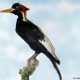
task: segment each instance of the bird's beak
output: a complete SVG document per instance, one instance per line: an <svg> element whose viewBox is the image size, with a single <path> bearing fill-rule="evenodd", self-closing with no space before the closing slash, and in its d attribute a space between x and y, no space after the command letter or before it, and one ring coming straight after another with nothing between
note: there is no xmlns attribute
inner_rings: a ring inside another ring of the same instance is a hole
<svg viewBox="0 0 80 80"><path fill-rule="evenodd" d="M15 9L10 8L12 9L1 10L0 12L10 13L14 11Z"/></svg>

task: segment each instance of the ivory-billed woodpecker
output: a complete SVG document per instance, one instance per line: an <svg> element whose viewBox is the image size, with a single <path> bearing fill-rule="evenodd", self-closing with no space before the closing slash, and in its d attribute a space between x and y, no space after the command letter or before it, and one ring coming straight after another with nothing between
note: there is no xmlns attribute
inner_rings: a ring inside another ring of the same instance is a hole
<svg viewBox="0 0 80 80"><path fill-rule="evenodd" d="M18 16L18 17L16 25L16 31L19 36L29 45L31 49L35 51L35 54L32 56L35 58L41 53L45 54L50 60L52 63L54 67L58 73L58 74L60 78L60 80L62 80L62 77L57 65L58 64L60 64L60 62L58 58L55 54L55 50L52 44L48 38L39 27L29 20L28 19L27 17L26 19L26 14L29 9L30 8L24 7L26 6L19 4L21 3L14 3L10 9L8 9L0 11L1 12L12 13Z"/></svg>

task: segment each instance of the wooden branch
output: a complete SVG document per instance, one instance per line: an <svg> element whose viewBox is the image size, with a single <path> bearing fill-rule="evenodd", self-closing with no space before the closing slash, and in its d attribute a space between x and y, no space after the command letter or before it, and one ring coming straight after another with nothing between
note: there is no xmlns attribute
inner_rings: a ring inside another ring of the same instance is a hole
<svg viewBox="0 0 80 80"><path fill-rule="evenodd" d="M32 57L28 59L27 64L26 66L21 69L20 69L19 73L21 76L21 80L29 80L29 76L31 76L35 70L39 63L39 62L36 58Z"/></svg>

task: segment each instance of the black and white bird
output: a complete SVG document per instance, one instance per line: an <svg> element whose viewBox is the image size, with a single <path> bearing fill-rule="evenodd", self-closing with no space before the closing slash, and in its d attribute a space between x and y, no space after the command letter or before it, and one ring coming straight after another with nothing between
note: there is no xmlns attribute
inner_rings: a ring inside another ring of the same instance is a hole
<svg viewBox="0 0 80 80"><path fill-rule="evenodd" d="M60 62L58 58L55 53L55 50L52 44L48 38L39 27L29 20L28 20L26 16L27 12L29 9L30 8L24 7L26 6L19 4L21 3L15 3L15 5L14 3L10 9L8 9L0 11L1 12L12 13L18 16L17 22L16 25L16 31L19 36L29 45L31 49L35 51L35 54L32 56L35 58L37 58L35 57L41 53L45 54L50 60L52 63L58 74L60 78L60 80L62 80L61 74L58 68L57 64L60 64Z"/></svg>

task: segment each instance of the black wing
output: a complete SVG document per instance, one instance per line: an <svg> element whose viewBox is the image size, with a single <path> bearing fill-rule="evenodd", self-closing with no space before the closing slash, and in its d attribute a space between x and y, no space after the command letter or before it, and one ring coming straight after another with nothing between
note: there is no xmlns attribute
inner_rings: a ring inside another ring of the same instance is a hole
<svg viewBox="0 0 80 80"><path fill-rule="evenodd" d="M28 34L32 37L33 37L33 39L39 40L43 40L44 39L44 35L42 31L41 31L39 27L30 21L28 20L25 24L26 28L29 29L25 32ZM27 25L27 26L26 27L26 25Z"/></svg>

